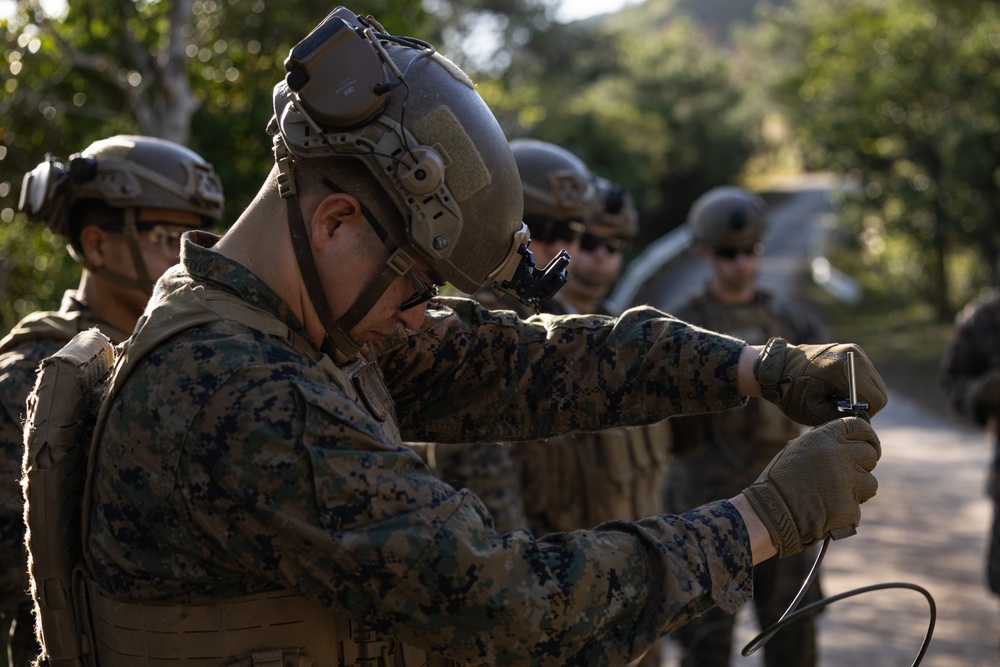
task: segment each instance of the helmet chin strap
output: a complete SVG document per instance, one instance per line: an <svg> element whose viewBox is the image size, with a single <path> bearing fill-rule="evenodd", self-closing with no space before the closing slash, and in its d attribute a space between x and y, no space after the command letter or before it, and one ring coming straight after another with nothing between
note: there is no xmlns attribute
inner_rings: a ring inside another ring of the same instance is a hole
<svg viewBox="0 0 1000 667"><path fill-rule="evenodd" d="M325 336L320 346L320 350L332 358L336 349L348 357L354 357L363 347L353 340L345 327L333 316L311 250L311 243L297 198L293 195L286 198L287 215L290 235L300 273L310 301L325 332Z"/></svg>
<svg viewBox="0 0 1000 667"><path fill-rule="evenodd" d="M287 217L292 244L301 276L311 303L326 334L319 349L330 357L336 349L348 357L356 356L363 347L350 336L350 330L360 322L379 300L396 278L405 275L415 264L412 254L402 249L394 249L386 231L363 206L362 211L366 219L391 253L380 273L363 289L355 301L339 319L333 315L311 249L311 243L306 223L298 202L295 175L290 162L292 158L280 137L276 135L274 145L276 160L279 170L278 182L280 195L286 200ZM323 182L334 192L341 193L345 192L328 179Z"/></svg>
<svg viewBox="0 0 1000 667"><path fill-rule="evenodd" d="M78 253L70 244L70 253L79 261L82 266L92 273L115 284L126 288L139 290L148 296L153 292L154 284L142 255L138 240L137 215L135 209L124 209L125 220L121 232L125 239L130 251L137 276L133 278L109 268L105 265L98 267L90 263L82 253Z"/></svg>

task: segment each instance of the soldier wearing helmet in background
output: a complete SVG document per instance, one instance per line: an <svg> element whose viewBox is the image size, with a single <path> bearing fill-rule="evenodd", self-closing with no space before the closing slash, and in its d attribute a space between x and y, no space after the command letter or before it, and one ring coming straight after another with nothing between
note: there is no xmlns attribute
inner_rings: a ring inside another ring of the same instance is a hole
<svg viewBox="0 0 1000 667"><path fill-rule="evenodd" d="M651 425L574 433L540 442L519 442L514 445L521 476L521 490L529 527L535 535L589 529L608 521L618 520L633 521L662 512L662 485L670 450L670 430L665 420ZM585 229L578 239L566 284L549 304L567 313L613 315L619 310L605 299L620 275L627 245L639 232L639 217L632 197L623 187L596 175L593 179L597 210L585 223ZM659 645L654 643L638 664L655 665L659 663Z"/></svg>
<svg viewBox="0 0 1000 667"><path fill-rule="evenodd" d="M537 263L544 266L559 257L578 255L580 239L586 226L600 214L601 205L590 171L577 156L560 146L533 139L521 138L509 142L520 178L524 201L523 218L530 234L530 249ZM490 511L499 533L526 527L538 528L525 514L520 465L510 443L474 443L468 444L438 443L433 446L435 471L440 478L454 485L469 488L479 497ZM527 318L539 311L554 314L578 312L563 297L566 285L551 298L530 306L509 295L496 293L491 286L485 285L472 296L487 308L498 310L513 310L520 318Z"/></svg>
<svg viewBox="0 0 1000 667"><path fill-rule="evenodd" d="M709 282L673 313L684 321L759 344L779 336L795 344L814 343L825 338L825 328L818 318L803 307L782 302L756 285L768 220L767 206L759 196L741 188L725 186L709 190L693 203L687 221L701 258L711 266ZM664 486L667 512L699 504L741 488L757 477L775 454L801 432L801 426L785 416L772 404L753 397L745 407L716 414L672 418L674 458ZM814 554L808 549L795 556L761 564L754 571L754 604L761 628L776 622L794 597L812 565ZM683 646L681 665L685 667L719 667L729 664L734 616L715 608L672 634ZM805 667L817 664L814 621L810 616L783 629L764 648L767 667ZM802 605L821 598L816 581Z"/></svg>
<svg viewBox="0 0 1000 667"><path fill-rule="evenodd" d="M24 526L21 489L18 483L22 462L22 428L26 399L33 386L38 362L58 350L77 333L95 326L117 344L128 336L145 307L157 278L179 259L181 233L215 225L221 221L223 198L221 183L210 165L193 151L169 141L144 136L117 136L95 142L68 160L50 156L24 177L19 208L32 220L43 223L54 233L67 238L70 251L83 267L79 287L66 292L58 312L35 312L18 323L0 343L0 437L3 445L0 532L2 547L2 593L4 614L16 616L11 643L12 665L27 665L38 654L27 591L26 555L23 544Z"/></svg>
<svg viewBox="0 0 1000 667"><path fill-rule="evenodd" d="M577 156L560 146L529 138L521 138L510 141L510 148L516 162L523 192L524 205L523 218L531 234L531 249L539 263L551 261L564 251L571 257L576 255L581 237L587 224L599 214L601 205L588 168ZM562 313L561 300L557 293L554 303L545 308L546 312Z"/></svg>
<svg viewBox="0 0 1000 667"><path fill-rule="evenodd" d="M530 529L538 535L589 528L614 519L635 520L661 512L661 484L669 450L669 432L664 422L642 427L610 429L598 432L580 432L546 440L542 447L536 442L515 443L520 470L523 501ZM638 232L638 215L630 195L620 186L600 177L589 177L593 185L594 210L582 220L586 229L574 243L576 247L566 286L544 307L547 312L612 315L613 306L604 300L619 275L627 244ZM521 170L525 193L554 178L537 169ZM547 209L538 208L535 214L543 224L554 225L558 210L550 204Z"/></svg>
<svg viewBox="0 0 1000 667"><path fill-rule="evenodd" d="M848 390L842 373L848 348L860 357L861 396L877 411L887 400L881 380L857 346L762 348L688 326L651 309L636 309L621 318L541 316L523 321L508 311L489 311L468 298L433 298L444 281L470 294L486 282L531 304L550 298L562 280L562 264L538 268L528 247L517 165L494 117L461 70L420 40L389 34L374 20L339 7L290 51L286 78L275 87L271 133L276 163L257 196L225 235L186 234L181 264L164 275L116 370L97 425L87 506L87 587L98 665L272 665L515 664L546 665L620 663L633 658L662 633L717 602L731 611L748 598L752 565L775 554L787 556L861 516L858 503L874 495L878 439L864 420L838 417L826 396ZM441 482L405 442L504 441L655 421L684 411L726 409L767 389L799 419L825 423L789 446L798 456L783 459L744 492L677 517L663 516L537 539L525 530L499 534L477 496ZM769 370L782 368L781 392ZM804 493L795 486L802 477L812 477ZM818 353L835 363L814 364Z"/></svg>
<svg viewBox="0 0 1000 667"><path fill-rule="evenodd" d="M438 444L434 447L437 474L446 481L469 488L482 498L501 531L527 527L536 535L590 528L612 519L635 520L661 512L661 486L669 451L669 428L662 422L646 427L571 434L545 440L516 443ZM569 151L556 145L533 139L517 139L510 142L524 192L524 222L530 227L532 253L549 261L566 250L573 258L567 282L555 296L539 305L542 312L553 314L613 314L614 307L604 300L620 274L626 245L638 232L638 214L631 196L622 186L592 175L583 162ZM488 287L477 292L476 299L491 309L509 309L529 318L535 311L513 299L496 296Z"/></svg>
<svg viewBox="0 0 1000 667"><path fill-rule="evenodd" d="M600 203L599 213L590 220L579 240L579 252L574 253L567 283L559 294L562 300L569 303L577 313L617 314L621 309L605 300L620 276L624 264L625 252L630 242L639 233L639 215L631 194L621 185L595 175L594 181L597 198Z"/></svg>

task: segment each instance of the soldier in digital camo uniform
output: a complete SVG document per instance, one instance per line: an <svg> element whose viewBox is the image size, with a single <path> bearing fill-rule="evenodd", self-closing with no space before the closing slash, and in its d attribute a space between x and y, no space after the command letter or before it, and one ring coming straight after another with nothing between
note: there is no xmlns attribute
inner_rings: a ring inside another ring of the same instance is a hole
<svg viewBox="0 0 1000 667"><path fill-rule="evenodd" d="M673 313L682 320L759 345L777 336L794 343L817 343L826 337L825 327L815 315L798 305L783 301L756 285L767 222L767 207L760 197L741 188L726 186L711 189L693 203L687 221L701 257L712 268L707 284ZM752 397L744 407L715 414L672 418L674 458L665 486L667 512L690 507L739 491L756 478L787 441L800 435L802 427L782 414L774 404ZM798 592L815 559L814 549L806 549L797 555L760 564L754 571L754 606L761 629L776 622ZM734 617L717 607L671 634L683 647L681 663L685 667L716 667L729 665ZM764 662L769 667L810 667L816 663L816 643L814 621L810 615L781 630L764 647ZM801 604L807 604L822 598L817 578Z"/></svg>
<svg viewBox="0 0 1000 667"><path fill-rule="evenodd" d="M487 281L530 300L550 296L560 275L534 267L521 217L521 188L510 149L494 117L461 71L421 41L387 34L378 24L339 7L289 54L287 78L275 87L272 133L277 163L256 198L223 238L201 233L185 235L181 266L165 274L116 371L98 434L88 537L88 591L99 665L161 664L260 665L523 664L622 664L669 630L716 603L731 611L749 598L753 562L791 554L860 519L859 503L874 495L878 439L863 419L840 418L827 396L846 393L845 351L858 351L862 397L878 411L886 402L884 384L857 346L762 348L689 326L652 309L634 309L617 318L543 316L530 322L462 298L430 300L441 282L472 293ZM767 472L741 493L676 516L661 516L535 539L527 530L498 535L477 496L439 481L404 442L500 441L650 422L688 411L725 409L767 391L793 418L821 426L791 444Z"/></svg>
<svg viewBox="0 0 1000 667"><path fill-rule="evenodd" d="M994 455L988 477L987 492L993 503L993 518L987 557L987 584L993 593L1000 595L1000 296L993 292L968 304L956 317L956 326L941 363L940 381L953 406L960 414L981 426L991 424L996 436Z"/></svg>
<svg viewBox="0 0 1000 667"><path fill-rule="evenodd" d="M21 424L25 416L25 400L33 387L39 362L58 350L77 333L96 326L115 343L124 340L135 325L153 289L153 281L178 260L181 233L219 223L224 199L221 185L212 167L193 151L169 141L139 136L117 136L97 141L67 161L51 156L25 176L19 207L29 216L68 240L70 250L83 266L79 287L65 293L59 311L31 313L0 340L0 441L3 445L0 510L3 613L16 622L11 637L12 665L26 665L38 655L30 609L24 540L24 520L20 484L23 442Z"/></svg>

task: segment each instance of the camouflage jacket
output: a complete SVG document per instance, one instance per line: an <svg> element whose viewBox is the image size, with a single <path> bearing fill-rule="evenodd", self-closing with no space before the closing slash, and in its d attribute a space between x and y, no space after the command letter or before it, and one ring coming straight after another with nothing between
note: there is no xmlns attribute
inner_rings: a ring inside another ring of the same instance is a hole
<svg viewBox="0 0 1000 667"><path fill-rule="evenodd" d="M670 457L670 430L665 421L644 426L575 432L538 441L507 443L479 443L464 445L436 445L437 474L448 482L455 480L479 494L499 526L514 528L528 527L535 535L589 528L610 520L635 520L663 513L662 496L663 477ZM535 311L508 297L497 297L488 286L473 295L479 303L493 310L512 310L524 319L536 315ZM550 315L578 314L577 309L557 295L541 307ZM611 310L601 303L596 314L609 315Z"/></svg>
<svg viewBox="0 0 1000 667"><path fill-rule="evenodd" d="M758 398L750 398L746 406L714 414L675 418L670 420L673 431L673 449L675 456L665 489L669 511L679 511L714 499L732 497L753 481L787 441L801 434L801 426L784 416L776 406ZM691 297L674 313L678 318L704 328L729 334L753 344L763 344L772 336L784 337L791 343L813 343L826 339L825 327L816 316L803 308L795 308L791 303L779 301L767 292L758 291L749 303L737 305L719 303L706 289Z"/></svg>
<svg viewBox="0 0 1000 667"><path fill-rule="evenodd" d="M715 603L732 612L750 597L752 561L746 529L734 507L724 501L681 516L664 516L534 540L526 531L497 535L480 500L435 479L421 459L389 432L366 405L331 381L328 358L230 319L219 319L175 335L147 353L116 392L97 451L89 543L99 585L119 599L157 601L234 597L257 591L286 588L361 620L408 643L462 661L502 664L611 664L627 662L664 633ZM634 309L620 318L543 316L530 323L462 298L431 303L424 326L387 344L379 359L404 439L423 442L534 438L576 429L649 422L671 413L737 406L736 375L741 341L704 332L650 309ZM308 336L287 305L251 272L211 250L213 235L188 233L181 263L162 278L144 320L174 299L203 288L228 291L282 323L301 341Z"/></svg>
<svg viewBox="0 0 1000 667"><path fill-rule="evenodd" d="M0 475L0 574L0 608L9 609L27 600L27 557L23 544L24 532L23 499L20 483L23 451L22 423L26 412L26 400L35 383L37 368L41 360L56 352L77 333L96 326L118 344L128 335L94 316L77 297L75 291L66 291L59 310L33 313L17 324L0 343Z"/></svg>

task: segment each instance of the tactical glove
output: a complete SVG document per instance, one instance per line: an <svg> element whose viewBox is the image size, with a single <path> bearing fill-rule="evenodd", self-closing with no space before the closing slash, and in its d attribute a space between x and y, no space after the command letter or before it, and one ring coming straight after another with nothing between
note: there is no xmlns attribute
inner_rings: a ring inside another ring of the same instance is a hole
<svg viewBox="0 0 1000 667"><path fill-rule="evenodd" d="M857 526L860 520L860 505L876 494L877 482L871 472L881 454L880 442L868 422L858 417L848 417L831 421L793 440L775 456L756 481L742 492L767 529L780 557L790 556L823 539L831 532Z"/></svg>
<svg viewBox="0 0 1000 667"><path fill-rule="evenodd" d="M778 405L787 417L801 424L815 426L843 416L837 409L836 400L849 397L847 352L854 351L858 400L869 404L867 412L871 417L885 406L887 399L885 384L861 348L853 344L791 345L781 338L771 338L758 358L754 368L755 376L761 386L763 398Z"/></svg>

